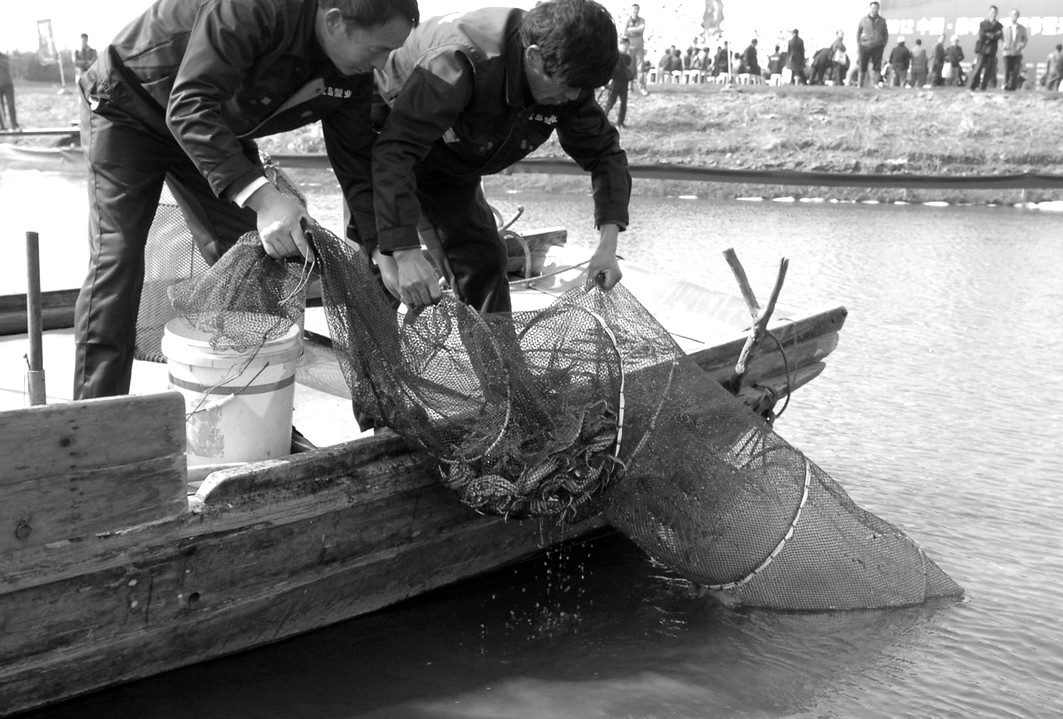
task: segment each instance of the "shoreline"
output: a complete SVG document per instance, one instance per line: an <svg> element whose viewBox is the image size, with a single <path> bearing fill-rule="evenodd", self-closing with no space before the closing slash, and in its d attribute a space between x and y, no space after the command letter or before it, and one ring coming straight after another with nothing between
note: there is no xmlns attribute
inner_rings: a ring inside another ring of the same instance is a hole
<svg viewBox="0 0 1063 719"><path fill-rule="evenodd" d="M627 127L621 130L621 143L632 165L668 165L732 170L822 172L893 175L1003 175L1035 173L1063 176L1063 147L1052 122L1063 115L1063 94L1038 91L973 93L963 88L906 89L902 88L865 89L825 86L735 86L702 84L698 85L650 85L650 94L629 96ZM632 194L650 196L811 201L864 202L921 204L1037 206L1063 201L1063 189L929 189L918 187L864 187L635 179ZM71 90L61 93L55 84L16 83L16 100L22 127L65 127L78 117L77 97ZM532 174L523 171L492 176L504 190L589 192L590 180L584 175ZM295 131L258 140L260 147L271 154L324 152L319 124ZM534 158L567 158L555 136L529 157ZM6 137L1 142L42 147L54 146L56 138Z"/></svg>

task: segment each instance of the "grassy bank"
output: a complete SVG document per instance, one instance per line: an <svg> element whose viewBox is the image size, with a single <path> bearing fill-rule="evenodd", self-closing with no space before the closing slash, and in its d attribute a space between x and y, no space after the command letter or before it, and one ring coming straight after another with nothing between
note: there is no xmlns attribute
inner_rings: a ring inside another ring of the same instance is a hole
<svg viewBox="0 0 1063 719"><path fill-rule="evenodd" d="M819 87L781 87L658 86L649 95L631 97L622 141L632 164L666 163L736 169L778 169L873 173L984 174L1039 172L1063 175L1063 137L1057 127L1063 112L1063 94L1033 91L976 93L956 88L924 90L887 89L859 91L849 88ZM635 192L647 194L687 194L718 197L763 196L823 197L849 199L969 202L1013 202L1063 199L1063 191L981 191L795 187L647 181L636 183ZM65 126L77 119L77 105L74 93L58 94L55 87L26 85L15 88L20 124L25 128ZM261 140L262 148L275 153L324 151L318 126ZM496 181L509 188L587 190L586 178L516 175ZM564 156L556 139L537 151L539 156ZM22 144L47 144L51 139L19 138Z"/></svg>

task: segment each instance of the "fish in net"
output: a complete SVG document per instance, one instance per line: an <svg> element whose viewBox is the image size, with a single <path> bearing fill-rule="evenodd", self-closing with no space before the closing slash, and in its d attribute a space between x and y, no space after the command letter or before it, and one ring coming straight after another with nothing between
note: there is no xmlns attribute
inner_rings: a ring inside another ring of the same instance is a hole
<svg viewBox="0 0 1063 719"><path fill-rule="evenodd" d="M483 315L449 296L418 314L397 314L363 251L318 226L308 230L321 280L323 303L336 356L357 405L439 461L442 482L475 510L514 519L548 516L568 520L599 513L653 557L697 584L721 592L732 604L790 610L826 610L910 606L935 597L960 596L963 590L901 530L855 505L835 481L700 369L624 286L572 290L541 311ZM194 283L197 291L180 293L179 312L222 329L210 315L232 311L277 317L278 328L224 326L225 342L252 346L268 332L289 328L291 296L307 282L303 264L269 259L251 234Z"/></svg>

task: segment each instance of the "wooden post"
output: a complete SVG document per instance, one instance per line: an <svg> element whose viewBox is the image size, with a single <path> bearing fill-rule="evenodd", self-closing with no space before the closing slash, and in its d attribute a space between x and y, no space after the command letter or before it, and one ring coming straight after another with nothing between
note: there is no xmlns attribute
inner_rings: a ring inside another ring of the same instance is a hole
<svg viewBox="0 0 1063 719"><path fill-rule="evenodd" d="M29 343L27 382L31 405L42 405L46 403L45 377L43 363L42 312L39 253L39 237L37 232L26 232L27 267L27 328Z"/></svg>

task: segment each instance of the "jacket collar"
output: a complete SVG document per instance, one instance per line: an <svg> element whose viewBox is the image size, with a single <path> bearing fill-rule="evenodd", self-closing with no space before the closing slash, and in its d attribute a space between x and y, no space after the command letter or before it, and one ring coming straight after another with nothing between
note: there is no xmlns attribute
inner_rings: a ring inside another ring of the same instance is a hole
<svg viewBox="0 0 1063 719"><path fill-rule="evenodd" d="M519 31L520 21L523 16L524 11L514 11L508 19L505 35L505 47L503 55L503 60L505 71L505 100L509 106L520 108L531 106L535 103L528 86L525 71L524 48Z"/></svg>

